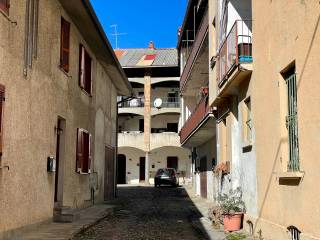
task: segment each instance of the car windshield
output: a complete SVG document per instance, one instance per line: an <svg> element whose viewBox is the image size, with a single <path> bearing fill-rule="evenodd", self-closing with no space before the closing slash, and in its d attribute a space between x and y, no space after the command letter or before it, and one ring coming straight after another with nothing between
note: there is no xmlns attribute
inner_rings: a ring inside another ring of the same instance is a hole
<svg viewBox="0 0 320 240"><path fill-rule="evenodd" d="M159 169L157 173L157 175L165 175L170 176L174 175L174 170L172 169Z"/></svg>

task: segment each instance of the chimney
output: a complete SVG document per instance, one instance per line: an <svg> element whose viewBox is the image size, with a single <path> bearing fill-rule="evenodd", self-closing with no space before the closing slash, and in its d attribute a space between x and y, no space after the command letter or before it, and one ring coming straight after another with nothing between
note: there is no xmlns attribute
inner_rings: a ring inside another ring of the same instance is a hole
<svg viewBox="0 0 320 240"><path fill-rule="evenodd" d="M155 49L154 44L154 43L155 42L151 41L150 40L148 48L151 49Z"/></svg>

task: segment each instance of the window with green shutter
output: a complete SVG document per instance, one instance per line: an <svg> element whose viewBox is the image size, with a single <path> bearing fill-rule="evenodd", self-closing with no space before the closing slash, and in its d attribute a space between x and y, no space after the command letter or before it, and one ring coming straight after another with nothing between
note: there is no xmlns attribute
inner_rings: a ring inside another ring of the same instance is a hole
<svg viewBox="0 0 320 240"><path fill-rule="evenodd" d="M296 78L295 67L291 67L285 74L283 74L286 84L287 95L288 109L286 119L286 127L288 131L289 150L288 171L300 171L299 160L299 152L298 129L297 106L297 83Z"/></svg>

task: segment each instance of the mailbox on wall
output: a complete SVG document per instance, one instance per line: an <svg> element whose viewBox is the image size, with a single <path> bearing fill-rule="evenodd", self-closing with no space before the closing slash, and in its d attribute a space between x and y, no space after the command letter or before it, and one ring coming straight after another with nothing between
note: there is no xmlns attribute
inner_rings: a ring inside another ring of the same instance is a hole
<svg viewBox="0 0 320 240"><path fill-rule="evenodd" d="M56 160L53 156L49 156L47 159L47 172L55 172L56 170Z"/></svg>

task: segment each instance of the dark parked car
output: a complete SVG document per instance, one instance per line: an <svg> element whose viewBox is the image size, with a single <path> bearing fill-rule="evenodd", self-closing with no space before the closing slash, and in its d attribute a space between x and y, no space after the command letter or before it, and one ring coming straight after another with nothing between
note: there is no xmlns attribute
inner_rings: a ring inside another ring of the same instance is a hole
<svg viewBox="0 0 320 240"><path fill-rule="evenodd" d="M161 185L170 185L176 187L180 184L179 183L177 176L176 170L173 168L160 168L162 169L158 169L154 179L154 183L155 187L159 187Z"/></svg>

